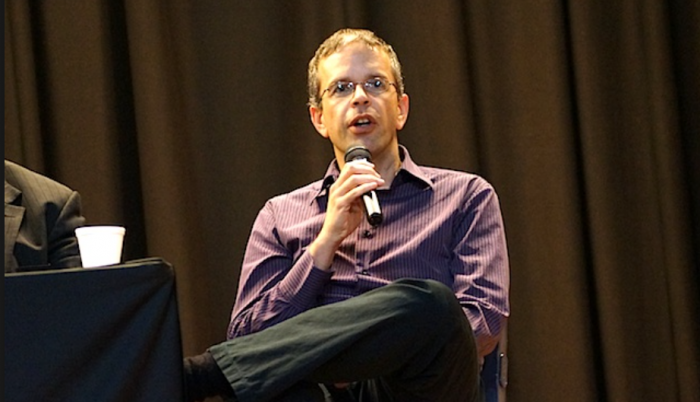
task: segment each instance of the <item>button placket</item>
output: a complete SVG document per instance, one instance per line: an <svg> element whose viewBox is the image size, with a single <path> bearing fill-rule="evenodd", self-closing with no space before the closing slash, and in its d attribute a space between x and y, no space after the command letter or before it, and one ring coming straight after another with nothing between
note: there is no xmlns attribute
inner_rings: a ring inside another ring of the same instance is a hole
<svg viewBox="0 0 700 402"><path fill-rule="evenodd" d="M370 254L369 252L370 244L366 241L373 238L375 234L373 229L367 227L363 228L361 226L358 230L358 238L356 247L357 251L356 258L356 271L358 275L365 276L372 276L368 269L369 261L366 260Z"/></svg>

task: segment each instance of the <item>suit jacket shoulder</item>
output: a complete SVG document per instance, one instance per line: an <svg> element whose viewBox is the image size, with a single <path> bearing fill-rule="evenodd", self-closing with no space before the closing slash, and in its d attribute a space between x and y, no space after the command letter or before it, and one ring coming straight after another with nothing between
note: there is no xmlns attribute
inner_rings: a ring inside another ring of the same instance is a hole
<svg viewBox="0 0 700 402"><path fill-rule="evenodd" d="M81 211L81 202L79 194L65 185L10 161L5 160L5 272L13 272L25 267L44 267L53 269L80 265L79 251L74 233L74 229L85 224Z"/></svg>

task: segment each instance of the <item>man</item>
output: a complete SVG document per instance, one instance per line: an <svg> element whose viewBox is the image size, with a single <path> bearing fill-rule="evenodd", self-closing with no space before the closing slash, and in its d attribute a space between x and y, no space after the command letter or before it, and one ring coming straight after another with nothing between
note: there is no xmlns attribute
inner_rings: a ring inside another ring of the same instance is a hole
<svg viewBox="0 0 700 402"><path fill-rule="evenodd" d="M403 128L409 113L409 98L404 92L400 63L392 48L370 31L345 29L335 33L320 46L309 65L310 118L318 133L332 142L335 158L322 180L268 201L257 217L246 249L237 298L227 334L230 340L185 363L189 390L199 387L192 378L218 378L219 389L242 400L311 400L319 382L335 400L406 401L474 401L478 396L479 359L494 349L508 311L508 262L503 225L496 193L486 181L472 174L418 166L398 142L398 131ZM363 195L374 191L381 207L382 222L371 224L364 217ZM345 159L349 149L360 146L370 152L359 160Z"/></svg>
<svg viewBox="0 0 700 402"><path fill-rule="evenodd" d="M81 200L79 194L64 185L5 159L5 273L23 271L80 267L81 263L75 228L83 225L85 220L81 212Z"/></svg>

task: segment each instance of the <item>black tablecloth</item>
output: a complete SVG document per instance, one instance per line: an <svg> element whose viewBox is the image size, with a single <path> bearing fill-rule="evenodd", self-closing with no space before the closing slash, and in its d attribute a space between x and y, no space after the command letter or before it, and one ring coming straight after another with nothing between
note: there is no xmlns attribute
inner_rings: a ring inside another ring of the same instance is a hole
<svg viewBox="0 0 700 402"><path fill-rule="evenodd" d="M182 353L174 273L171 265L157 257L104 268L81 268L5 275L4 340L5 346L4 369L5 381L4 400L12 402L33 401L107 402L112 401L182 401Z"/></svg>

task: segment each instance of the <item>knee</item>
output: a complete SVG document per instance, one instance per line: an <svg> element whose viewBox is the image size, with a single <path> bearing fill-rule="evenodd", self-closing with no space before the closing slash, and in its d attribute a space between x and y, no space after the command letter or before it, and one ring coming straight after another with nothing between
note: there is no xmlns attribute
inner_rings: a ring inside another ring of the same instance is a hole
<svg viewBox="0 0 700 402"><path fill-rule="evenodd" d="M438 329L444 331L446 328L462 324L466 318L462 309L452 290L444 284L433 280L413 279L402 279L393 283L403 288L407 296L408 303L405 305L407 318L416 321L422 328L426 328L426 322Z"/></svg>

